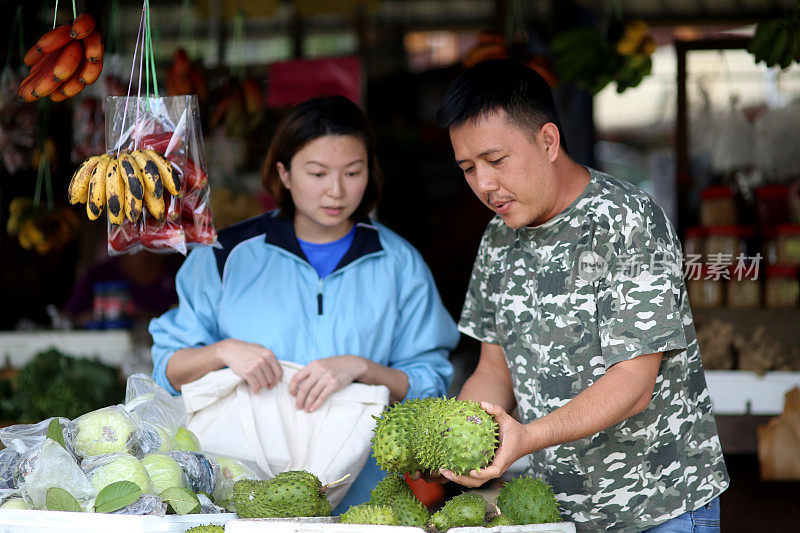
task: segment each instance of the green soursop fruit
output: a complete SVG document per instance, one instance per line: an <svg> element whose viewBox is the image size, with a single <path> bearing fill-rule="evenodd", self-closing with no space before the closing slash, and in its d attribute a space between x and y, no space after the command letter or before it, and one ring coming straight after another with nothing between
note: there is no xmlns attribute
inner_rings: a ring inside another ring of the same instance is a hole
<svg viewBox="0 0 800 533"><path fill-rule="evenodd" d="M507 515L503 514L495 517L486 524L486 527L492 527L510 525L515 525L514 521Z"/></svg>
<svg viewBox="0 0 800 533"><path fill-rule="evenodd" d="M419 460L424 467L432 470L445 468L457 474L467 474L473 469L480 469L491 463L498 445L498 426L493 417L475 402L461 401L453 399L439 401L425 415L423 422L426 426L425 432L420 433Z"/></svg>
<svg viewBox="0 0 800 533"><path fill-rule="evenodd" d="M371 493L369 505L383 505L392 508L400 524L406 526L425 527L429 518L429 511L416 497L402 476L390 474L378 483Z"/></svg>
<svg viewBox="0 0 800 533"><path fill-rule="evenodd" d="M424 527L427 523L430 517L428 510L412 492L407 493L401 493L395 496L391 502L391 507L398 519L401 525L416 527Z"/></svg>
<svg viewBox="0 0 800 533"><path fill-rule="evenodd" d="M340 517L340 523L349 524L393 525L401 525L392 508L385 506L365 504L352 506L344 513Z"/></svg>
<svg viewBox="0 0 800 533"><path fill-rule="evenodd" d="M370 496L369 504L374 505L390 505L392 498L401 493L411 492L410 488L403 477L399 475L390 474L377 483L375 488L371 491Z"/></svg>
<svg viewBox="0 0 800 533"><path fill-rule="evenodd" d="M498 495L496 504L503 515L507 515L514 523L519 525L560 522L561 518L557 501L550 486L540 479L529 477L520 477L505 484Z"/></svg>
<svg viewBox="0 0 800 533"><path fill-rule="evenodd" d="M407 431L409 422L414 418L409 407L409 402L396 404L384 412L380 418L376 418L377 422L372 439L372 453L379 467L390 473L404 473L415 469L416 462L413 449L411 447L411 441Z"/></svg>
<svg viewBox="0 0 800 533"><path fill-rule="evenodd" d="M482 526L484 522L487 508L487 502L481 495L474 492L466 492L456 496L448 501L441 510L433 514L431 518L431 523L438 531L443 532L455 527L463 527Z"/></svg>
<svg viewBox="0 0 800 533"><path fill-rule="evenodd" d="M224 533L225 527L221 525L200 525L187 529L185 533Z"/></svg>
<svg viewBox="0 0 800 533"><path fill-rule="evenodd" d="M302 471L289 471L278 475L268 481L242 480L234 482L233 497L233 504L240 518L254 518L331 516L331 506L324 493L324 489L319 479L313 474Z"/></svg>

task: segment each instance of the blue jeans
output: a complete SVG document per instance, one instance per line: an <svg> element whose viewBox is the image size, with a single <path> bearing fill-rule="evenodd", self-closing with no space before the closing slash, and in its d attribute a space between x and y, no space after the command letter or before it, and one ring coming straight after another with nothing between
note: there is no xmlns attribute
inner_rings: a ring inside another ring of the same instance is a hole
<svg viewBox="0 0 800 533"><path fill-rule="evenodd" d="M720 533L720 510L719 499L718 497L696 510L687 512L645 531L645 533Z"/></svg>

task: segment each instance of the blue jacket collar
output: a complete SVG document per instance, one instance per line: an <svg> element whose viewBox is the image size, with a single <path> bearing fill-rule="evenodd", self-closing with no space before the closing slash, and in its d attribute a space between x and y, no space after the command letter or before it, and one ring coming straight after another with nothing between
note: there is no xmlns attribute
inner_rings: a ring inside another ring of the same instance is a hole
<svg viewBox="0 0 800 533"><path fill-rule="evenodd" d="M265 242L283 249L293 254L307 262L307 259L300 246L293 227L293 221L289 218L281 216L278 211L268 214L265 223ZM382 250L377 229L368 217L360 217L356 221L356 230L352 244L340 261L335 270L340 269L362 257Z"/></svg>

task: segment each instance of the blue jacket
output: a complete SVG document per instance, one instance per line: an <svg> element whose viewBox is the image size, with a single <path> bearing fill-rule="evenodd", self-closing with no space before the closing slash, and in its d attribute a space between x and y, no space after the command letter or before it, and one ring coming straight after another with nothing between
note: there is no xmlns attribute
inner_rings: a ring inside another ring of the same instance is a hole
<svg viewBox="0 0 800 533"><path fill-rule="evenodd" d="M407 373L409 384L407 398L440 396L446 393L453 371L447 357L460 338L455 324L441 302L432 277L420 254L407 241L385 227L366 218L358 223L353 243L333 273L322 279L306 259L298 243L291 220L270 212L219 232L222 249L203 247L193 250L178 273L176 283L180 306L151 321L149 329L154 341L152 352L155 381L173 394L178 394L166 378L167 361L180 348L205 346L230 337L262 345L273 351L278 359L304 364L322 358L345 354L358 355ZM383 476L371 457L336 511L367 500L377 481Z"/></svg>

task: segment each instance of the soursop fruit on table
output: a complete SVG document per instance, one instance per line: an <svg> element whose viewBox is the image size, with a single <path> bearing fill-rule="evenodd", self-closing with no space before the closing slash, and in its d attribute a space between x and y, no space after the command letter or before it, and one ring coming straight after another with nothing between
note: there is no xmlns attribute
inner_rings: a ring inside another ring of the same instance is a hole
<svg viewBox="0 0 800 533"><path fill-rule="evenodd" d="M303 471L286 471L267 481L243 480L234 482L233 501L237 514L242 518L281 518L327 516L331 516L331 506L324 493L325 488L314 474Z"/></svg>
<svg viewBox="0 0 800 533"><path fill-rule="evenodd" d="M431 517L431 524L440 532L444 532L451 528L458 527L483 526L487 509L487 502L480 494L473 492L466 492L456 496L451 499L437 512Z"/></svg>
<svg viewBox="0 0 800 533"><path fill-rule="evenodd" d="M347 524L393 525L402 525L398 519L393 509L385 505L359 504L361 505L352 506L344 513L340 516L340 523Z"/></svg>
<svg viewBox="0 0 800 533"><path fill-rule="evenodd" d="M501 516L506 516L512 520L513 524L519 525L561 522L559 507L552 490L550 486L541 479L530 477L520 477L504 484L497 498L496 504L501 512Z"/></svg>
<svg viewBox="0 0 800 533"><path fill-rule="evenodd" d="M467 474L473 469L480 469L491 463L498 445L498 427L493 417L474 402L442 398L424 398L398 403L383 413L377 422L372 440L372 452L378 465L387 472L398 473L424 469L433 470L444 468L459 474Z"/></svg>
<svg viewBox="0 0 800 533"><path fill-rule="evenodd" d="M414 494L402 476L394 474L389 474L372 489L369 505L387 506L392 509L397 518L399 525L418 527L423 527L428 523L429 513L427 509Z"/></svg>

